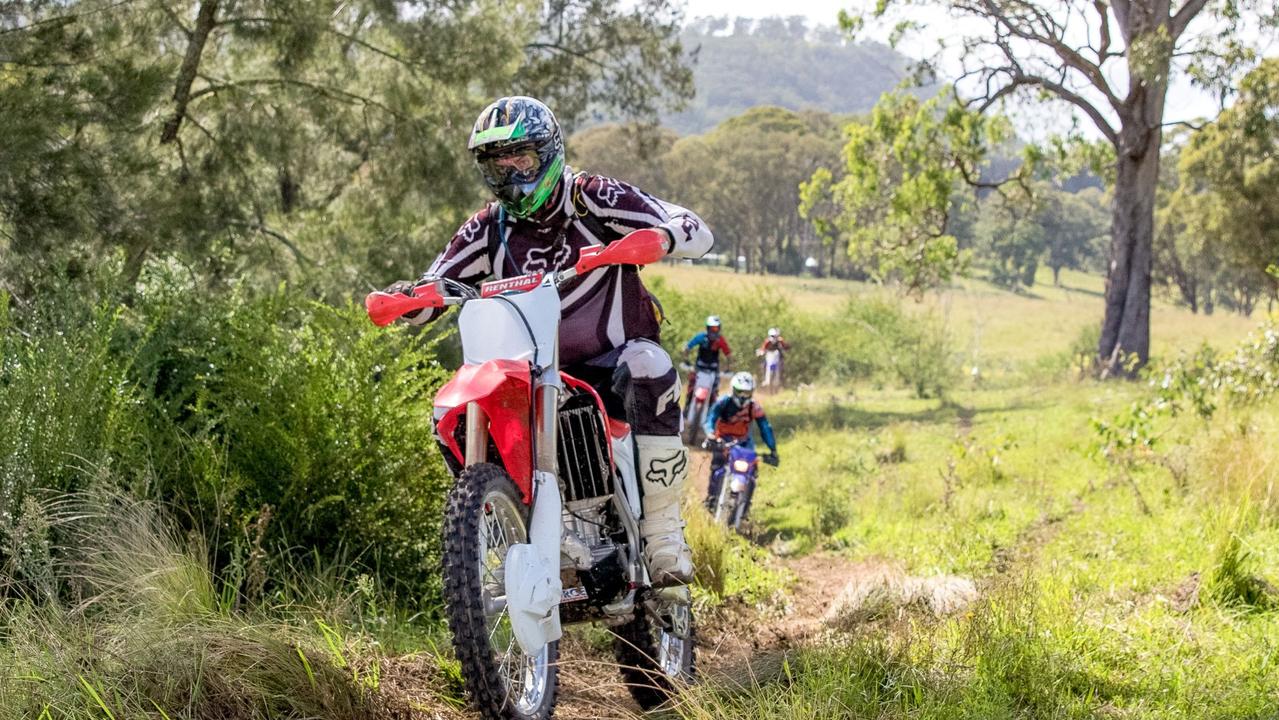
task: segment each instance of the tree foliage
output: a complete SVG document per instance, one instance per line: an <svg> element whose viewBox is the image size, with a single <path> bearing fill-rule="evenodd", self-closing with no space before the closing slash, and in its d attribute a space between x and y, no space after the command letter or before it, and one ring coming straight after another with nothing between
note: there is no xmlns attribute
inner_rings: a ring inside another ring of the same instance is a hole
<svg viewBox="0 0 1279 720"><path fill-rule="evenodd" d="M1182 72L1225 93L1240 70L1255 62L1257 53L1245 37L1270 37L1279 20L1279 8L1272 2L1248 0L1117 0L1098 2L1011 0L940 0L928 6L941 6L960 22L983 29L964 36L957 46L957 58L944 43L937 56L924 61L921 75L927 77L948 58L957 59L963 69L956 84L967 106L981 113L1002 106L1007 99L1060 101L1085 118L1113 147L1115 160L1111 251L1106 293L1106 309L1097 357L1105 373L1131 371L1148 361L1149 352L1150 283L1155 197L1165 113L1165 96L1174 73ZM917 3L884 1L877 4L872 15L882 19ZM850 31L863 28L866 18L842 13L841 20ZM907 17L893 29L894 39L919 25ZM1241 26L1257 32L1239 33Z"/></svg>
<svg viewBox="0 0 1279 720"><path fill-rule="evenodd" d="M568 1L540 5L489 1L384 3L379 0L260 0L126 3L80 0L68 3L16 2L0 8L0 104L7 138L0 156L0 226L5 280L17 298L29 297L41 275L79 275L86 264L116 264L132 286L148 262L173 262L187 269L201 287L217 289L238 278L262 281L293 273L332 288L363 287L422 264L480 196L463 140L475 113L496 95L527 91L546 95L569 126L595 108L645 119L692 93L672 2L651 0L634 7L610 0Z"/></svg>
<svg viewBox="0 0 1279 720"><path fill-rule="evenodd" d="M1010 138L1010 126L1001 118L976 114L948 101L949 92L925 101L908 94L888 94L879 100L866 124L848 124L842 159L843 178L836 180L829 170L816 171L802 187L801 213L823 234L835 234L845 243L850 257L878 280L895 280L916 293L947 281L964 265L957 241L949 230L955 192L963 185L988 185L980 178L989 148ZM1029 173L1031 166L1028 162L1018 173Z"/></svg>
<svg viewBox="0 0 1279 720"><path fill-rule="evenodd" d="M1173 275L1181 279L1182 294L1194 308L1196 287L1211 286L1221 298L1246 314L1260 297L1276 298L1279 282L1268 270L1279 261L1279 208L1274 200L1279 196L1279 60L1269 58L1243 79L1236 102L1212 123L1192 135L1179 157L1177 187L1164 211L1167 217L1164 235L1174 262L1169 264Z"/></svg>
<svg viewBox="0 0 1279 720"><path fill-rule="evenodd" d="M1098 269L1104 266L1104 251L1101 241L1106 229L1107 218L1099 191L1091 187L1077 193L1066 192L1046 182L1035 183L1032 195L1020 194L1014 198L1004 195L990 194L980 204L973 230L975 255L990 268L991 279L998 284L1017 289L1027 289L1033 286L1038 268L1042 265L1052 269L1055 284L1059 284L1061 269Z"/></svg>
<svg viewBox="0 0 1279 720"><path fill-rule="evenodd" d="M824 113L792 111L774 107L758 107L725 121L710 132L677 139L670 131L611 125L592 128L572 137L568 147L569 158L588 170L614 175L694 209L708 221L717 238L716 252L730 256L730 262L741 256L747 270L799 273L808 258L825 255L820 238L798 214L800 183L808 178L819 165L838 152L840 119Z"/></svg>

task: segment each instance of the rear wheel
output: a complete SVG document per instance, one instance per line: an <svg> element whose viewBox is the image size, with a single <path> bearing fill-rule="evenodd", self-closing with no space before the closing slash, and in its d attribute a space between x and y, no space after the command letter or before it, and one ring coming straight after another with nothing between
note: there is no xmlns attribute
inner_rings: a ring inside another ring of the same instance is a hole
<svg viewBox="0 0 1279 720"><path fill-rule="evenodd" d="M645 711L655 709L674 696L680 688L692 682L695 676L695 634L691 607L685 603L674 607L668 628L661 627L659 622L644 611L639 611L633 620L617 629L614 641L614 652L622 678L636 703Z"/></svg>
<svg viewBox="0 0 1279 720"><path fill-rule="evenodd" d="M556 702L558 643L551 643L535 656L525 656L516 641L507 611L504 582L506 552L512 544L528 542L527 509L517 488L503 469L491 464L478 464L463 470L448 498L443 550L445 606L456 655L461 664L465 685L482 716L489 720L548 720Z"/></svg>

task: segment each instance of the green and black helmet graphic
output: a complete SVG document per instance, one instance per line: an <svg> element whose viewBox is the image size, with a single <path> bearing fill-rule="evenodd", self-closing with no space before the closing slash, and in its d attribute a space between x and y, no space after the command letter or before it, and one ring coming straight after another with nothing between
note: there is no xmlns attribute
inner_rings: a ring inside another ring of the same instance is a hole
<svg viewBox="0 0 1279 720"><path fill-rule="evenodd" d="M476 121L467 146L474 155L484 181L508 213L518 217L528 217L544 205L562 178L565 161L561 129L552 112L545 104L533 98L521 96L499 98L482 111Z"/></svg>

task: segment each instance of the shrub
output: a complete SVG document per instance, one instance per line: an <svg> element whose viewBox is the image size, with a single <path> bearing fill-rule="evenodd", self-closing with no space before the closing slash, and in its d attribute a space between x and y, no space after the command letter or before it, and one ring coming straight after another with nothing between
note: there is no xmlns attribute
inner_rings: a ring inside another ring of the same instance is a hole
<svg viewBox="0 0 1279 720"><path fill-rule="evenodd" d="M100 484L169 503L188 527L208 536L218 572L242 579L250 597L271 591L271 572L292 563L357 563L375 569L381 584L412 606L432 611L438 600L437 565L442 498L450 481L432 440L430 394L444 373L433 359L434 342L404 329L377 330L354 305L336 308L309 300L286 286L258 297L237 291L211 299L177 283L152 280L133 307L84 308L75 293L46 297L40 306L15 316L0 297L0 480L0 566L17 582L39 584L48 544L58 545L57 528L44 530L26 515L27 497L37 490L57 496Z"/></svg>
<svg viewBox="0 0 1279 720"><path fill-rule="evenodd" d="M50 548L57 543L56 531L30 512L37 497L78 491L111 474L119 484L135 484L148 473L142 398L127 380L128 362L111 351L112 338L117 328L117 313L107 308L81 308L58 297L47 297L47 308L71 307L73 319L63 324L46 314L29 314L21 328L8 310L8 298L0 294L0 569L6 581L48 588L45 570L52 561Z"/></svg>
<svg viewBox="0 0 1279 720"><path fill-rule="evenodd" d="M779 327L793 348L787 355L785 371L790 384L823 380L849 382L874 378L899 383L921 397L938 397L953 383L949 339L940 321L933 316L908 312L899 302L863 297L850 298L835 315L819 315L795 312L782 294L769 290L760 293L753 288L735 292L727 291L675 290L658 278L649 285L662 302L668 322L662 329L664 344L673 357L679 358L688 339L703 329L707 314L719 315L724 323L724 332L735 352L727 367L759 373L754 352L771 327Z"/></svg>
<svg viewBox="0 0 1279 720"><path fill-rule="evenodd" d="M303 299L284 287L258 298L234 296L202 305L180 302L171 295L153 299L145 310L148 324L142 329L134 375L153 400L157 446L165 447L158 480L163 497L171 498L209 537L217 538L220 563L247 571L259 535L267 557L290 563L310 557L360 562L376 569L387 587L399 593L410 605L432 608L438 598L437 567L442 501L450 480L432 440L430 393L445 375L432 358L432 344L404 329L377 330L355 306L336 308Z"/></svg>

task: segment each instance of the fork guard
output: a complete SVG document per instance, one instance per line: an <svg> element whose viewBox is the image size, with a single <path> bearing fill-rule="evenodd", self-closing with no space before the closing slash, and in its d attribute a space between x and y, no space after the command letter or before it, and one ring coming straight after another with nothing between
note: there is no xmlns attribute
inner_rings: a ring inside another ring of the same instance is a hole
<svg viewBox="0 0 1279 720"><path fill-rule="evenodd" d="M479 365L465 365L437 392L434 402L436 410L438 435L461 465L465 464L465 452L457 440L457 427L464 417L467 404L475 401L488 418L490 436L506 470L520 491L524 504L530 504L532 499L532 434L530 425L532 394L531 364L526 361L491 360Z"/></svg>

